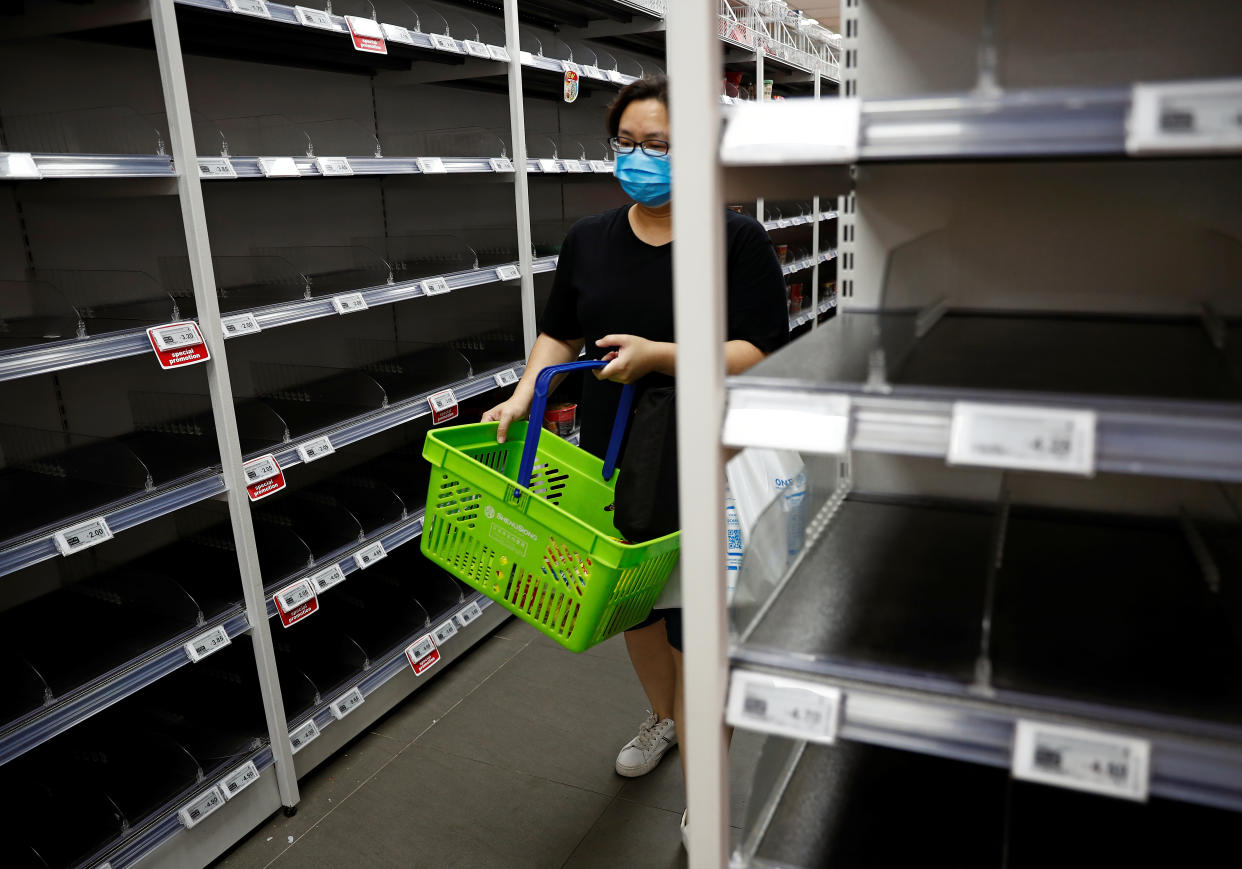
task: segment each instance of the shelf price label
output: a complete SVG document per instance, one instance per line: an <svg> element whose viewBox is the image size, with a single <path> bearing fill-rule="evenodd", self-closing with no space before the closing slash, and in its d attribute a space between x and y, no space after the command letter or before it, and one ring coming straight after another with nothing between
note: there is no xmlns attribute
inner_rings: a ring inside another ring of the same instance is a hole
<svg viewBox="0 0 1242 869"><path fill-rule="evenodd" d="M381 540L376 540L354 554L353 558L356 565L360 570L365 570L377 562L387 557L387 552Z"/></svg>
<svg viewBox="0 0 1242 869"><path fill-rule="evenodd" d="M487 49L491 59L508 63L511 59L506 47L488 44Z"/></svg>
<svg viewBox="0 0 1242 869"><path fill-rule="evenodd" d="M330 710L335 720L342 720L364 702L365 698L361 691L360 687L356 686L330 703Z"/></svg>
<svg viewBox="0 0 1242 869"><path fill-rule="evenodd" d="M259 771L252 760L247 762L222 779L217 785L226 800L234 797L259 779Z"/></svg>
<svg viewBox="0 0 1242 869"><path fill-rule="evenodd" d="M777 219L777 224L778 228L787 228L791 226L791 221L785 218Z"/></svg>
<svg viewBox="0 0 1242 869"><path fill-rule="evenodd" d="M586 170L580 160L563 160L566 173L584 173Z"/></svg>
<svg viewBox="0 0 1242 869"><path fill-rule="evenodd" d="M488 47L484 43L477 41L464 40L463 44L468 55L485 59L489 59Z"/></svg>
<svg viewBox="0 0 1242 869"><path fill-rule="evenodd" d="M503 281L520 279L520 271L518 266L510 264L500 266L496 268L497 279Z"/></svg>
<svg viewBox="0 0 1242 869"><path fill-rule="evenodd" d="M597 80L607 80L607 76L596 66L592 65L584 65L582 68L583 73L588 77Z"/></svg>
<svg viewBox="0 0 1242 869"><path fill-rule="evenodd" d="M425 295L429 296L447 293L452 291L444 277L433 277L421 281L420 284L422 290Z"/></svg>
<svg viewBox="0 0 1242 869"><path fill-rule="evenodd" d="M455 618L459 626L463 628L475 621L482 616L482 610L477 601L469 604L456 614Z"/></svg>
<svg viewBox="0 0 1242 869"><path fill-rule="evenodd" d="M268 454L243 464L242 471L249 499L255 501L265 498L285 488L286 481L278 462L273 454Z"/></svg>
<svg viewBox="0 0 1242 869"><path fill-rule="evenodd" d="M1096 419L1094 411L1053 408L956 402L953 406L947 460L949 464L981 466L1020 470L1042 471L1089 476L1094 475Z"/></svg>
<svg viewBox="0 0 1242 869"><path fill-rule="evenodd" d="M616 84L623 85L627 83L628 77L616 69L607 71L607 78Z"/></svg>
<svg viewBox="0 0 1242 869"><path fill-rule="evenodd" d="M515 369L511 368L496 374L494 378L497 386L502 388L516 384L519 378Z"/></svg>
<svg viewBox="0 0 1242 869"><path fill-rule="evenodd" d="M148 336L161 368L167 370L208 361L210 354L197 324L191 321L185 321L147 329Z"/></svg>
<svg viewBox="0 0 1242 869"><path fill-rule="evenodd" d="M0 153L0 179L41 179L43 176L31 153L17 152Z"/></svg>
<svg viewBox="0 0 1242 869"><path fill-rule="evenodd" d="M228 0L228 6L232 12L267 18L271 18L271 13L266 4L265 0Z"/></svg>
<svg viewBox="0 0 1242 869"><path fill-rule="evenodd" d="M462 50L458 43L451 37L444 34L433 33L429 35L434 48L438 50L461 54Z"/></svg>
<svg viewBox="0 0 1242 869"><path fill-rule="evenodd" d="M224 805L225 799L220 790L217 786L213 786L178 811L178 816L184 827L188 829L192 828Z"/></svg>
<svg viewBox="0 0 1242 869"><path fill-rule="evenodd" d="M369 18L354 16L345 16L354 48L359 51L387 55L387 48L382 29L377 22Z"/></svg>
<svg viewBox="0 0 1242 869"><path fill-rule="evenodd" d="M303 463L309 463L329 455L334 454L335 450L328 435L323 435L297 446L296 450Z"/></svg>
<svg viewBox="0 0 1242 869"><path fill-rule="evenodd" d="M1213 81L1156 83L1141 83L1133 85L1126 146L1129 154L1224 153L1242 151L1242 83L1233 79Z"/></svg>
<svg viewBox="0 0 1242 869"><path fill-rule="evenodd" d="M332 297L331 302L338 314L342 315L356 312L367 309L368 305L362 293L358 292L337 295Z"/></svg>
<svg viewBox="0 0 1242 869"><path fill-rule="evenodd" d="M431 634L427 634L410 644L405 651L407 658L415 675L419 677L440 660L440 653Z"/></svg>
<svg viewBox="0 0 1242 869"><path fill-rule="evenodd" d="M258 164L263 176L270 178L300 178L301 175L296 162L293 157L258 157Z"/></svg>
<svg viewBox="0 0 1242 869"><path fill-rule="evenodd" d="M295 12L301 25L334 31L339 30L330 15L326 12L302 6L295 6Z"/></svg>
<svg viewBox="0 0 1242 869"><path fill-rule="evenodd" d="M577 76L581 76L583 72L582 68L577 63L566 60L561 60L561 67L563 72L572 72Z"/></svg>
<svg viewBox="0 0 1242 869"><path fill-rule="evenodd" d="M344 581L347 577L339 564L334 564L310 576L309 578L318 595L330 588Z"/></svg>
<svg viewBox="0 0 1242 869"><path fill-rule="evenodd" d="M304 578L276 592L272 597L282 624L286 629L317 611L319 607L317 597L309 579Z"/></svg>
<svg viewBox="0 0 1242 869"><path fill-rule="evenodd" d="M203 179L218 179L222 178L233 179L238 177L229 157L198 157L199 176Z"/></svg>
<svg viewBox="0 0 1242 869"><path fill-rule="evenodd" d="M381 25L382 30L385 37L388 41L414 45L415 41L407 28L397 25L393 25L385 23Z"/></svg>
<svg viewBox="0 0 1242 869"><path fill-rule="evenodd" d="M613 171L613 167L610 162L602 160L589 160L589 166L593 172L598 173L611 174Z"/></svg>
<svg viewBox="0 0 1242 869"><path fill-rule="evenodd" d="M184 644L187 655L192 662L196 663L225 647L232 644L224 625L219 625L193 638Z"/></svg>
<svg viewBox="0 0 1242 869"><path fill-rule="evenodd" d="M457 634L457 627L456 623L453 619L449 619L438 627L433 632L433 637L438 647Z"/></svg>
<svg viewBox="0 0 1242 869"><path fill-rule="evenodd" d="M222 333L225 339L260 333L261 327L254 315L250 312L221 318Z"/></svg>
<svg viewBox="0 0 1242 869"><path fill-rule="evenodd" d="M842 692L837 687L738 670L732 674L726 718L730 724L751 730L831 745L836 740L842 702Z"/></svg>
<svg viewBox="0 0 1242 869"><path fill-rule="evenodd" d="M100 516L57 532L53 536L54 543L62 556L67 556L74 553L97 545L112 539L113 534L104 516Z"/></svg>
<svg viewBox="0 0 1242 869"><path fill-rule="evenodd" d="M542 158L538 158L537 163L542 173L555 174L561 172L561 167L556 159Z"/></svg>
<svg viewBox="0 0 1242 869"><path fill-rule="evenodd" d="M441 157L420 157L416 159L416 163L421 173L426 174L444 174L448 171Z"/></svg>
<svg viewBox="0 0 1242 869"><path fill-rule="evenodd" d="M429 396L428 402L431 409L433 425L442 423L457 417L459 412L458 402L452 389L446 389Z"/></svg>
<svg viewBox="0 0 1242 869"><path fill-rule="evenodd" d="M1149 741L1083 728L1069 727L1019 719L1016 724L1012 768L1014 778L1097 794L1145 802L1148 796L1151 747Z"/></svg>
<svg viewBox="0 0 1242 869"><path fill-rule="evenodd" d="M306 746L318 738L320 734L320 730L313 718L309 718L305 723L291 731L289 735L290 742L293 754L296 754Z"/></svg>
<svg viewBox="0 0 1242 869"><path fill-rule="evenodd" d="M513 162L507 158L490 158L489 162L491 169L495 172L515 172Z"/></svg>
<svg viewBox="0 0 1242 869"><path fill-rule="evenodd" d="M352 176L354 173L351 165L346 157L317 157L313 159L321 175L326 177L339 176Z"/></svg>

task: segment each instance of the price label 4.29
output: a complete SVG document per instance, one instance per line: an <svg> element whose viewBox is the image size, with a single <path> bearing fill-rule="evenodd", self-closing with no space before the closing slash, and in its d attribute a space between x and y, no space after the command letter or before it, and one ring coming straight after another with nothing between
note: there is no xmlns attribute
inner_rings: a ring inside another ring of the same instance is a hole
<svg viewBox="0 0 1242 869"><path fill-rule="evenodd" d="M113 534L105 518L101 516L79 524L55 533L53 539L58 550L63 557L71 554L94 546L112 539Z"/></svg>
<svg viewBox="0 0 1242 869"><path fill-rule="evenodd" d="M1138 801L1147 801L1150 772L1150 743L1145 740L1085 729L1021 720L1016 724L1011 773L1015 778L1048 784L1076 790Z"/></svg>
<svg viewBox="0 0 1242 869"><path fill-rule="evenodd" d="M732 675L726 718L730 724L761 732L826 744L835 743L843 695L838 688L737 669Z"/></svg>
<svg viewBox="0 0 1242 869"><path fill-rule="evenodd" d="M1090 476L1095 470L1096 417L1095 412L1069 409L956 402L953 407L947 460L951 464L993 467L1020 470L1044 471Z"/></svg>

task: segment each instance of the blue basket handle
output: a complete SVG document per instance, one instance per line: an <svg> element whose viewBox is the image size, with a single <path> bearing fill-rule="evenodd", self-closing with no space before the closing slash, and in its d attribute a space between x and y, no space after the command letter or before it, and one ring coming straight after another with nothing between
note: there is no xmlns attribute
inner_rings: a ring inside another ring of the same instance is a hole
<svg viewBox="0 0 1242 869"><path fill-rule="evenodd" d="M574 370L604 368L608 363L602 360L581 360L543 368L537 376L526 435L517 479L520 486L524 488L529 486L548 397L550 382L557 374ZM604 463L602 476L605 481L610 480L614 473L634 394L634 384L626 384L623 388ZM520 490L514 490L515 497L520 496Z"/></svg>

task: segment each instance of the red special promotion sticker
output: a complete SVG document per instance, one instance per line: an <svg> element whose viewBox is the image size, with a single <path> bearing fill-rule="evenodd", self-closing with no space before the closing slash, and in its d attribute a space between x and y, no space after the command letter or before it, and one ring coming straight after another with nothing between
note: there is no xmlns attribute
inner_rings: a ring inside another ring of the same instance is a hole
<svg viewBox="0 0 1242 869"><path fill-rule="evenodd" d="M431 635L427 634L417 640L405 649L406 655L416 676L420 676L440 660L440 653Z"/></svg>
<svg viewBox="0 0 1242 869"><path fill-rule="evenodd" d="M277 611L283 626L287 628L318 610L318 601L309 579L303 579L284 588L275 593L273 597Z"/></svg>
<svg viewBox="0 0 1242 869"><path fill-rule="evenodd" d="M372 19L354 16L345 16L346 21L352 38L354 48L359 51L381 54L387 54L386 44L381 25Z"/></svg>
<svg viewBox="0 0 1242 869"><path fill-rule="evenodd" d="M251 501L256 501L275 493L285 488L286 481L282 471L274 455L269 454L242 464L242 469L248 496Z"/></svg>
<svg viewBox="0 0 1242 869"><path fill-rule="evenodd" d="M457 417L459 413L458 402L452 389L446 389L428 397L428 402L432 412L432 422L437 425Z"/></svg>
<svg viewBox="0 0 1242 869"><path fill-rule="evenodd" d="M166 370L203 362L210 359L210 352L196 323L188 321L148 328L147 333L161 368Z"/></svg>

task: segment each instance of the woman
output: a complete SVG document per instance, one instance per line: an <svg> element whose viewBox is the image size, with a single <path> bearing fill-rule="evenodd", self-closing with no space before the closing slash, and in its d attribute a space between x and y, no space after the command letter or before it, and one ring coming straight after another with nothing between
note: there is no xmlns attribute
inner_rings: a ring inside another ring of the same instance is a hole
<svg viewBox="0 0 1242 869"><path fill-rule="evenodd" d="M585 346L587 357L609 361L584 382L579 408L582 448L602 457L605 452L622 383L638 382L640 389L673 384L676 365L673 321L671 189L667 81L663 76L638 80L623 89L608 110L607 123L616 159L616 177L634 204L577 221L563 242L553 288L524 374L512 397L483 414L484 421L498 421L498 440L504 442L510 423L528 415L536 376L543 367L575 360ZM741 373L788 340L787 306L782 272L773 247L763 227L754 219L729 211L724 214L727 240L728 308L726 363L729 374ZM616 759L616 772L630 778L648 773L677 741L676 723L682 721L682 640L679 584L673 576L650 618L624 634L630 658L651 704L650 715Z"/></svg>

